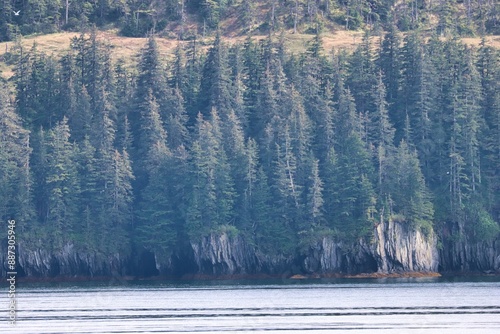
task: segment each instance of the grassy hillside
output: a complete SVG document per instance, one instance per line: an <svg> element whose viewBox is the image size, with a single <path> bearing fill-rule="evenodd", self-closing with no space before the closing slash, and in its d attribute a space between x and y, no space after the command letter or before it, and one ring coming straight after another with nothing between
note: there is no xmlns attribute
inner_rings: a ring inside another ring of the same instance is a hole
<svg viewBox="0 0 500 334"><path fill-rule="evenodd" d="M80 34L75 32L61 32L59 33L35 35L21 38L16 42L6 42L0 43L0 74L5 79L9 79L13 74L13 64L7 61L11 53L15 53L20 44L23 48L30 49L35 43L38 50L57 58L66 53L70 48L70 40ZM98 32L98 39L111 46L113 59L123 58L129 64L135 64L142 49L147 42L147 38L127 37L121 36L116 30L102 30ZM333 48L338 49L352 49L362 41L363 31L334 30L321 33L325 51L329 51ZM308 43L314 36L313 34L293 33L293 29L285 32L285 39L290 50L297 52L303 51ZM160 55L167 60L173 56L173 51L178 43L185 44L190 42L171 38L163 34L163 36L158 36L157 41ZM223 38L228 44L242 42L248 37L238 34L229 34ZM486 44L500 49L500 36L494 35L486 37ZM462 41L468 45L478 46L481 41L480 37L462 37ZM200 40L200 44L205 48L213 42L213 37L208 36ZM252 35L253 40L263 40L267 35ZM373 43L375 47L379 44L379 37L373 37Z"/></svg>
<svg viewBox="0 0 500 334"><path fill-rule="evenodd" d="M146 42L146 36L153 31L158 37L159 50L162 57L168 58L178 43L186 44L196 36L202 47L209 45L213 40L216 30L220 31L226 42L233 43L244 40L248 35L258 40L270 34L279 34L284 30L288 48L293 52L300 52L318 30L322 33L325 50L333 48L352 48L360 42L363 30L372 30L374 36L381 35L389 25L394 25L404 33L417 29L425 35L436 33L445 38L459 36L466 44L479 45L481 35L487 35L487 44L500 48L500 3L493 1L465 1L447 0L436 2L418 2L406 0L358 0L354 1L332 0L176 0L73 1L67 9L64 2L45 0L42 7L37 1L23 2L11 0L0 3L0 74L4 79L13 76L9 52L15 51L16 43L30 49L35 42L39 50L57 57L69 49L69 41L81 31L87 31L94 25L100 30L98 38L112 46L113 58L122 57L132 65ZM376 47L379 39L375 37L372 41Z"/></svg>

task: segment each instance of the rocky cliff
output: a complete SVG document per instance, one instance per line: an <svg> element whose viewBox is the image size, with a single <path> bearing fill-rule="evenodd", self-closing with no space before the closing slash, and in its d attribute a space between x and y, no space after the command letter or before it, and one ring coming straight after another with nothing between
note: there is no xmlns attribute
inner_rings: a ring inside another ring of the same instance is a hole
<svg viewBox="0 0 500 334"><path fill-rule="evenodd" d="M420 230L411 228L404 224L390 221L379 224L374 228L373 235L370 241L362 239L353 244L347 244L335 241L331 238L325 238L319 243L313 247L304 261L304 268L309 272L334 273L341 273L354 274L364 272L378 272L382 273L405 272L433 272L438 270L438 259L437 242L434 235L425 236Z"/></svg>
<svg viewBox="0 0 500 334"><path fill-rule="evenodd" d="M366 272L379 272L383 273L404 272L437 272L439 257L437 247L437 239L434 234L426 235L418 229L411 228L406 224L389 221L378 225L374 228L372 240L360 239L353 243L347 243L326 237L310 247L305 255L296 254L291 256L268 256L258 253L246 243L242 237L229 238L226 234L218 235L211 235L192 245L195 260L199 273L218 275L224 275L266 273L270 274L295 273L324 274L328 273L351 274Z"/></svg>
<svg viewBox="0 0 500 334"><path fill-rule="evenodd" d="M191 241L188 249L183 249L176 252L169 258L165 258L159 259L157 267L163 275L176 275L183 274L217 276L234 276L266 274L276 275L286 273L294 273L298 272L294 265L294 257L290 256L263 254L253 247L240 235L231 236L225 233L220 234L212 234L203 238L198 241ZM183 267L179 266L182 262Z"/></svg>
<svg viewBox="0 0 500 334"><path fill-rule="evenodd" d="M17 267L18 275L23 276L36 278L59 277L67 277L82 276L86 277L107 276L122 276L127 274L126 269L129 263L129 259L120 254L106 255L93 252L89 252L78 250L71 244L66 245L56 252L51 252L45 249L38 248L32 249L20 242L17 244ZM5 275L7 266L5 261L3 261L2 271L2 275ZM7 257L1 256L4 260Z"/></svg>
<svg viewBox="0 0 500 334"><path fill-rule="evenodd" d="M460 230L459 224L450 224L445 225L441 231L442 239L442 245L439 252L439 271L456 272L500 272L500 239L484 241L478 240L473 240L464 233L452 233Z"/></svg>
<svg viewBox="0 0 500 334"><path fill-rule="evenodd" d="M500 271L500 240L493 241L473 243L464 238L457 241L449 238L442 242L442 246L438 252L437 236L433 233L426 234L403 223L388 221L374 227L371 238L360 239L354 242L348 243L326 236L301 253L278 255L263 254L257 250L240 235L230 236L226 233L209 235L196 242L186 243L185 247L168 256L162 256L144 251L131 255L116 254L108 255L79 250L70 244L55 252L37 248L32 250L26 245L18 243L18 270L21 276L36 277L66 277L83 276L87 277L124 275L143 276L162 275L171 276L194 275L223 276L235 276L262 274L289 276L297 273L308 274L341 274L427 272L446 271L461 272L476 271L489 272ZM6 273L6 256L2 255L2 275ZM7 247L2 247L3 253Z"/></svg>
<svg viewBox="0 0 500 334"><path fill-rule="evenodd" d="M378 271L386 273L393 272L406 272L410 271L433 272L437 271L438 267L438 260L437 239L433 232L426 235L419 229L411 227L407 224L395 222L391 220L378 225L375 229L374 234L374 241L372 244L372 251L377 261L378 267Z"/></svg>
<svg viewBox="0 0 500 334"><path fill-rule="evenodd" d="M207 274L220 275L249 274L257 272L261 269L255 253L240 236L231 237L224 233L219 235L215 234L202 238L200 242L191 242L194 257L199 273Z"/></svg>

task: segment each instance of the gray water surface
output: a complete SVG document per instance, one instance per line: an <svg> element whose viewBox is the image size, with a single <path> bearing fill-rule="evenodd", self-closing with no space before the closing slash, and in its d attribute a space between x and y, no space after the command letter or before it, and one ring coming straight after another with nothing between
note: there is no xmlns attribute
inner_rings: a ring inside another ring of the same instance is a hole
<svg viewBox="0 0 500 334"><path fill-rule="evenodd" d="M500 333L500 278L455 281L438 279L333 280L280 281L168 282L130 282L116 285L114 281L105 283L29 284L19 286L17 296L17 324L13 326L8 325L6 311L0 324L9 333L239 333L247 332L268 333L456 333ZM7 288L0 298L0 302L7 309Z"/></svg>

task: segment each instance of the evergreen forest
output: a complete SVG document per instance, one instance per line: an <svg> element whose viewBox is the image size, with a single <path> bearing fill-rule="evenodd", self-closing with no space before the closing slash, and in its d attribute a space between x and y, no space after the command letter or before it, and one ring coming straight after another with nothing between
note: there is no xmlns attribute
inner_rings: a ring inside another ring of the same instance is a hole
<svg viewBox="0 0 500 334"><path fill-rule="evenodd" d="M71 39L71 50L58 59L38 51L36 46L17 50L14 78L0 88L0 219L16 219L18 238L35 247L58 249L69 243L81 249L106 254L142 249L167 256L184 245L212 234L239 235L261 252L269 254L292 254L305 249L324 236L350 241L370 237L375 225L391 219L428 234L436 233L441 240L494 240L500 232L500 51L483 43L475 49L454 38L424 37L418 30L403 34L392 24L378 44L368 32L354 52L323 49L319 32L302 53L290 52L281 34L271 34L261 41L248 38L241 43L227 44L218 32L207 50L202 49L196 39L178 45L170 60L160 59L154 35L147 40L136 67L130 67L122 60L110 59L109 46L97 39L95 30Z"/></svg>
<svg viewBox="0 0 500 334"><path fill-rule="evenodd" d="M123 36L144 37L150 30L188 40L197 34L205 36L219 28L227 33L262 34L282 29L312 33L323 28L353 30L369 28L384 28L393 23L402 31L411 31L417 29L430 29L441 35L449 35L472 36L486 34L500 34L500 4L494 0L399 0L198 0L1 0L0 5L0 42L16 39L17 35L44 34L62 31L81 31L95 25L102 29L116 27Z"/></svg>

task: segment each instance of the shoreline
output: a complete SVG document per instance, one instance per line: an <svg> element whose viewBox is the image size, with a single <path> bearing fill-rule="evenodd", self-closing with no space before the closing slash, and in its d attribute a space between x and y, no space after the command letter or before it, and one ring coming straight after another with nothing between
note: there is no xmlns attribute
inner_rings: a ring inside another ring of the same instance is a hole
<svg viewBox="0 0 500 334"><path fill-rule="evenodd" d="M222 281L227 280L231 281L252 280L279 279L290 281L303 280L326 279L380 279L403 278L423 278L454 277L481 277L500 276L500 272L405 272L383 273L377 272L373 273L347 274L338 273L314 274L308 274L304 275L300 274L291 275L247 274L223 275L216 276L212 275L195 274L180 276L153 276L147 277L125 276L81 276L67 277L63 276L49 277L17 277L18 283L55 283L78 282L108 282L120 284L120 283L144 281L192 281L196 280L201 281ZM4 285L2 281L0 285Z"/></svg>

